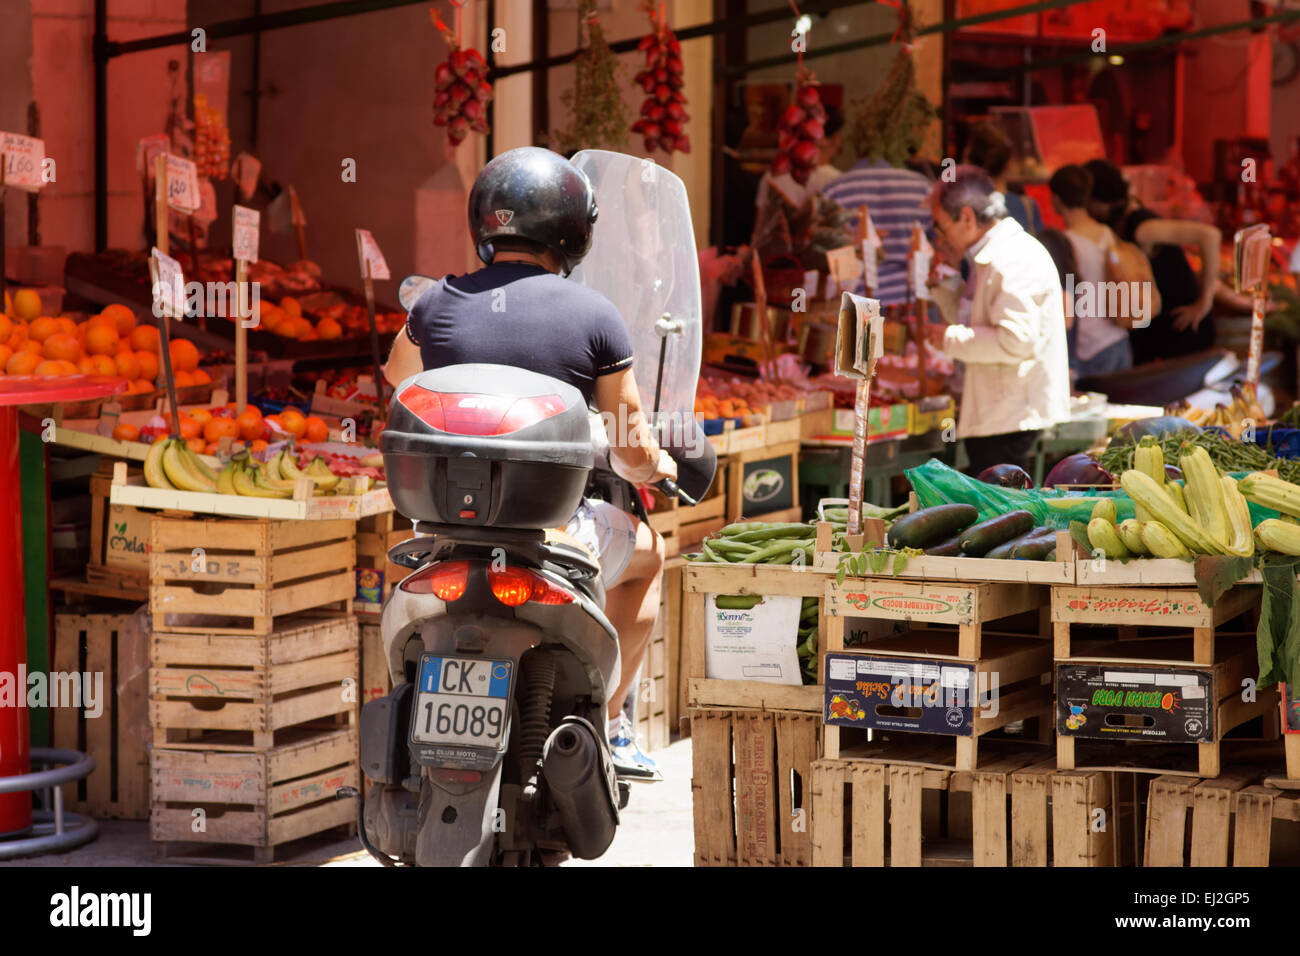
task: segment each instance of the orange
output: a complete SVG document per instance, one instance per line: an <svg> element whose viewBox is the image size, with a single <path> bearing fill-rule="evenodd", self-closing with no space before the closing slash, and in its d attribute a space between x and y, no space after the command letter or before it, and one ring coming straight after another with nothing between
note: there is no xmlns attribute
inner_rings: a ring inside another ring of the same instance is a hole
<svg viewBox="0 0 1300 956"><path fill-rule="evenodd" d="M200 356L198 350L193 343L183 339L172 339L169 345L172 367L191 372L197 368Z"/></svg>
<svg viewBox="0 0 1300 956"><path fill-rule="evenodd" d="M235 420L238 427L239 436L246 440L253 440L261 437L263 426L263 419L259 409L254 406L247 406L243 412L239 414Z"/></svg>
<svg viewBox="0 0 1300 956"><path fill-rule="evenodd" d="M305 437L308 442L322 442L327 440L329 434L328 427L324 421L317 416L310 416L305 419Z"/></svg>
<svg viewBox="0 0 1300 956"><path fill-rule="evenodd" d="M59 332L59 327L56 319L48 316L41 316L32 321L29 328L29 337L42 342L47 338Z"/></svg>
<svg viewBox="0 0 1300 956"><path fill-rule="evenodd" d="M208 441L217 442L223 437L229 437L236 440L239 436L239 427L234 420L226 418L214 418L213 418L203 426L203 435Z"/></svg>
<svg viewBox="0 0 1300 956"><path fill-rule="evenodd" d="M125 338L136 326L136 319L134 313L127 306L115 303L105 307L101 314L114 320L119 334Z"/></svg>
<svg viewBox="0 0 1300 956"><path fill-rule="evenodd" d="M41 342L33 339L25 339L19 347L19 351L25 351L43 358L44 357L43 346Z"/></svg>
<svg viewBox="0 0 1300 956"><path fill-rule="evenodd" d="M60 332L71 334L75 336L77 329L77 323L70 318L66 317L57 317L56 322Z"/></svg>
<svg viewBox="0 0 1300 956"><path fill-rule="evenodd" d="M319 336L316 330L306 318L298 321L305 323L305 326L299 326L297 337L298 341L312 341L317 340Z"/></svg>
<svg viewBox="0 0 1300 956"><path fill-rule="evenodd" d="M5 372L10 375L31 375L35 369L43 361L36 355L24 349L12 355L7 361L5 367Z"/></svg>
<svg viewBox="0 0 1300 956"><path fill-rule="evenodd" d="M284 426L282 417L278 414L264 416L264 421L270 424L281 432L286 432Z"/></svg>
<svg viewBox="0 0 1300 956"><path fill-rule="evenodd" d="M343 337L343 330L341 324L333 319L327 318L321 320L316 327L316 331L320 339L336 339Z"/></svg>
<svg viewBox="0 0 1300 956"><path fill-rule="evenodd" d="M40 362L33 371L33 374L39 377L56 377L68 374L64 368L65 363L57 360L46 360ZM73 374L75 374L75 365L74 370Z"/></svg>
<svg viewBox="0 0 1300 956"><path fill-rule="evenodd" d="M57 332L44 340L44 355L47 359L64 360L75 362L81 357L82 350L74 335L63 332Z"/></svg>
<svg viewBox="0 0 1300 956"><path fill-rule="evenodd" d="M127 351L118 353L114 358L116 366L116 373L120 376L127 379L141 378L141 371L139 362L136 358L134 352Z"/></svg>
<svg viewBox="0 0 1300 956"><path fill-rule="evenodd" d="M0 373L3 373L4 368L8 361L14 353L12 349L6 344L0 344Z"/></svg>
<svg viewBox="0 0 1300 956"><path fill-rule="evenodd" d="M155 391L155 387L152 381L142 379L138 379L131 382L128 387L127 394L146 394Z"/></svg>
<svg viewBox="0 0 1300 956"><path fill-rule="evenodd" d="M37 292L31 289L22 289L13 295L13 311L15 316L22 319L35 319L40 315L42 307L40 296Z"/></svg>
<svg viewBox="0 0 1300 956"><path fill-rule="evenodd" d="M249 446L249 451L254 454L258 454L265 450L268 446L267 442L259 438L252 440Z"/></svg>
<svg viewBox="0 0 1300 956"><path fill-rule="evenodd" d="M8 340L15 330L16 324L8 315L0 314L0 342L4 342Z"/></svg>
<svg viewBox="0 0 1300 956"><path fill-rule="evenodd" d="M192 373L187 371L173 369L173 376L174 384L176 389L189 388L195 384Z"/></svg>
<svg viewBox="0 0 1300 956"><path fill-rule="evenodd" d="M297 299L291 296L284 296L279 303L279 308L290 315L296 317L301 317L302 313L301 306Z"/></svg>
<svg viewBox="0 0 1300 956"><path fill-rule="evenodd" d="M140 365L140 378L146 379L152 381L157 379L159 368L159 359L156 353L143 350L139 350L134 353L136 358Z"/></svg>
<svg viewBox="0 0 1300 956"><path fill-rule="evenodd" d="M191 410L187 413L189 417L203 425L204 425L214 417L208 409L196 408Z"/></svg>
<svg viewBox="0 0 1300 956"><path fill-rule="evenodd" d="M119 337L115 327L101 323L97 324L92 321L87 329L85 351L90 354L113 355L117 350Z"/></svg>
<svg viewBox="0 0 1300 956"><path fill-rule="evenodd" d="M201 437L194 437L187 440L187 444L191 450L197 454L207 454L208 446Z"/></svg>
<svg viewBox="0 0 1300 956"><path fill-rule="evenodd" d="M82 355L77 361L77 366L80 373L85 375L95 374L94 367L93 357Z"/></svg>
<svg viewBox="0 0 1300 956"><path fill-rule="evenodd" d="M117 325L114 319L110 316L103 313L99 313L90 317L87 321L87 325L92 327L97 326L111 327L116 333L117 329Z"/></svg>
<svg viewBox="0 0 1300 956"><path fill-rule="evenodd" d="M180 417L178 423L180 431L180 436L185 439L190 439L198 437L203 431L204 426L187 415Z"/></svg>
<svg viewBox="0 0 1300 956"><path fill-rule="evenodd" d="M211 384L212 379L209 373L205 370L200 368L191 373L195 385L204 385Z"/></svg>
<svg viewBox="0 0 1300 956"><path fill-rule="evenodd" d="M114 427L112 434L112 439L123 441L137 441L139 437L139 428L134 425L123 423Z"/></svg>
<svg viewBox="0 0 1300 956"><path fill-rule="evenodd" d="M92 370L91 374L103 376L119 376L119 371L113 357L105 355L94 355L90 357L92 365ZM123 375L122 377L130 378L133 376L127 376Z"/></svg>
<svg viewBox="0 0 1300 956"><path fill-rule="evenodd" d="M255 328L264 331L273 332L277 326L285 320L285 314L282 310L274 309L268 305L260 308L258 315L259 319L259 323Z"/></svg>
<svg viewBox="0 0 1300 956"><path fill-rule="evenodd" d="M288 406L281 411L280 416L283 429L299 438L306 432L306 420L302 413L292 406Z"/></svg>
<svg viewBox="0 0 1300 956"><path fill-rule="evenodd" d="M130 342L133 348L138 351L146 351L156 354L160 353L160 334L158 328L148 325L138 325L130 331Z"/></svg>
<svg viewBox="0 0 1300 956"><path fill-rule="evenodd" d="M296 338L296 320L292 318L286 318L273 326L272 330L273 334L287 338Z"/></svg>

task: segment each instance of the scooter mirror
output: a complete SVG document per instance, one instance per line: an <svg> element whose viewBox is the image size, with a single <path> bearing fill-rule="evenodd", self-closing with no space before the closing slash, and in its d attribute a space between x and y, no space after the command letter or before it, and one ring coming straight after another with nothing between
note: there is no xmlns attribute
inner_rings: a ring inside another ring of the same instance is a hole
<svg viewBox="0 0 1300 956"><path fill-rule="evenodd" d="M398 291L398 297L400 306L409 313L421 296L438 281L430 277L417 274L406 277L402 282Z"/></svg>

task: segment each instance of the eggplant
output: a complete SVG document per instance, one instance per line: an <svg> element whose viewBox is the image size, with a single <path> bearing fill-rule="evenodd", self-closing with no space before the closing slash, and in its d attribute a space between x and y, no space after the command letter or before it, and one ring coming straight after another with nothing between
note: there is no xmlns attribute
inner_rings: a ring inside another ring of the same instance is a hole
<svg viewBox="0 0 1300 956"><path fill-rule="evenodd" d="M1183 431L1199 433L1203 430L1183 417L1165 415L1132 421L1117 430L1115 437L1117 441L1123 444L1136 444L1144 437L1149 435L1158 439Z"/></svg>
<svg viewBox="0 0 1300 956"><path fill-rule="evenodd" d="M1181 470L1178 466L1171 464L1165 464L1164 467L1166 479L1170 481L1183 481L1183 474Z"/></svg>
<svg viewBox="0 0 1300 956"><path fill-rule="evenodd" d="M1061 460L1049 472L1043 483L1042 488L1052 488L1058 485L1108 485L1116 483L1114 477L1087 453L1078 453Z"/></svg>
<svg viewBox="0 0 1300 956"><path fill-rule="evenodd" d="M1010 464L1000 464L983 469L976 478L981 482L1002 487L1021 489L1033 489L1033 481L1029 474L1023 469L1018 466Z"/></svg>

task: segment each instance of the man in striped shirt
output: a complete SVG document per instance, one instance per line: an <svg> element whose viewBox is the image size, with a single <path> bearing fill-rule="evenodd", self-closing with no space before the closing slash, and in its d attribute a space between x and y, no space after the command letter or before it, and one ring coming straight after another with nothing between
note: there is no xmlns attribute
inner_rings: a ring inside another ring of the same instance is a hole
<svg viewBox="0 0 1300 956"><path fill-rule="evenodd" d="M871 218L881 236L887 258L878 267L879 285L872 293L884 305L903 304L906 299L906 274L908 249L913 223L918 223L928 232L932 224L928 201L931 185L925 177L910 170L894 168L882 159L869 157L858 161L852 168L828 184L822 194L853 213L859 205L866 205ZM862 283L858 282L855 292L862 292Z"/></svg>

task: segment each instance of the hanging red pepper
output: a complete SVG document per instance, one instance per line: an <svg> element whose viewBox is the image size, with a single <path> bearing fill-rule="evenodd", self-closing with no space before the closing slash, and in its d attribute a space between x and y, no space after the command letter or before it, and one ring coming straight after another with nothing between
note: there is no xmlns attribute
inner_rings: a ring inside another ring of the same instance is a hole
<svg viewBox="0 0 1300 956"><path fill-rule="evenodd" d="M799 48L794 101L785 111L778 128L778 152L771 166L772 175L789 173L800 186L806 184L817 164L820 150L820 141L824 135L825 113L814 74L803 65L803 49ZM791 6L797 18L800 14L797 5L791 0Z"/></svg>
<svg viewBox="0 0 1300 956"><path fill-rule="evenodd" d="M634 77L647 95L642 105L640 118L631 126L631 131L643 135L646 153L661 149L670 154L674 151L689 153L690 145L685 126L690 117L685 109L684 72L680 43L668 26L664 6L661 2L657 13L653 1L643 5L649 16L652 30L637 45L646 55L646 68Z"/></svg>
<svg viewBox="0 0 1300 956"><path fill-rule="evenodd" d="M454 30L444 23L436 9L431 8L432 21L452 50L446 61L439 63L435 71L434 125L447 127L449 143L457 147L470 132L488 133L487 106L493 95L492 85L486 80L487 66L482 55L475 48L461 48L461 8L466 0L450 0L456 9L456 26Z"/></svg>

